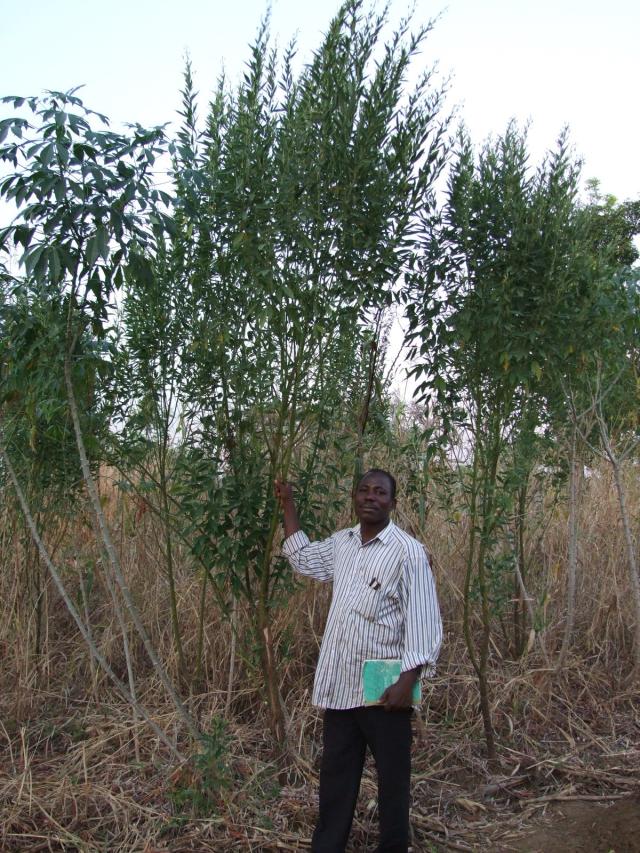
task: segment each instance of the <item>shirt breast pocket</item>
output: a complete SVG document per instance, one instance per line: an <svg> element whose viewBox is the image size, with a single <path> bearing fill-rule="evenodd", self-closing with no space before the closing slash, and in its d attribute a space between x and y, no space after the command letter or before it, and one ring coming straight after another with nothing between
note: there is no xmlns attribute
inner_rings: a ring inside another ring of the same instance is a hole
<svg viewBox="0 0 640 853"><path fill-rule="evenodd" d="M362 582L358 582L353 593L352 605L351 610L369 621L376 621L380 607L382 597L380 591Z"/></svg>
<svg viewBox="0 0 640 853"><path fill-rule="evenodd" d="M357 583L353 596L351 609L356 613L369 621L385 621L384 617L394 612L397 607L395 589L393 585L378 582L366 584L362 579Z"/></svg>

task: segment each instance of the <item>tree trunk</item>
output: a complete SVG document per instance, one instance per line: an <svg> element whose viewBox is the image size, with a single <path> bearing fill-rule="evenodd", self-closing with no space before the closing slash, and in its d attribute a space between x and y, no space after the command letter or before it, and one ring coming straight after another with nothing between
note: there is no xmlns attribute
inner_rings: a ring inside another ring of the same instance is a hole
<svg viewBox="0 0 640 853"><path fill-rule="evenodd" d="M268 705L271 730L275 740L278 752L277 758L281 766L285 763L289 752L288 738L288 722L286 712L279 685L279 676L273 639L268 614L260 606L257 621L257 638L259 645L261 662L263 670Z"/></svg>
<svg viewBox="0 0 640 853"><path fill-rule="evenodd" d="M237 639L238 621L238 601L235 593L232 593L232 605L230 615L230 626L231 630L230 647L229 664L227 686L227 691L225 703L225 716L229 716L233 692L233 686L235 674Z"/></svg>
<svg viewBox="0 0 640 853"><path fill-rule="evenodd" d="M199 691L202 677L203 667L204 643L204 626L206 611L206 596L208 576L206 569L202 567L202 582L201 587L198 620L196 663L194 682L195 689Z"/></svg>
<svg viewBox="0 0 640 853"><path fill-rule="evenodd" d="M563 641L556 668L558 674L564 668L571 643L574 629L575 617L577 560L578 518L577 510L580 472L577 451L577 425L574 424L571 443L570 473L569 486L568 551L567 582L567 614Z"/></svg>
<svg viewBox="0 0 640 853"><path fill-rule="evenodd" d="M160 473L161 514L164 531L165 545L166 568L169 590L169 600L172 630L178 662L178 672L180 684L185 687L187 683L187 670L181 637L177 600L173 554L173 546L170 511L168 496L168 486L166 478L166 461L164 454L161 460Z"/></svg>
<svg viewBox="0 0 640 853"><path fill-rule="evenodd" d="M525 583L526 571L525 548L525 539L524 535L527 491L527 482L518 489L518 509L516 519L516 527L517 557L514 569L513 637L514 657L520 657L524 654L525 647L526 623L525 613L531 618L531 612L530 601L526 598Z"/></svg>
<svg viewBox="0 0 640 853"><path fill-rule="evenodd" d="M463 632L468 652L477 677L481 712L489 761L493 763L496 759L495 741L489 695L487 672L490 635L490 619L487 602L487 593L484 581L484 564L487 520L490 509L486 504L486 479L482 513L482 533L476 561L476 533L478 521L478 471L481 466L479 460L480 452L477 445L474 451L472 474L470 512L470 539L468 547L463 604ZM482 632L479 651L476 647L471 626L471 582L474 563L478 565L478 577L481 599L481 612Z"/></svg>

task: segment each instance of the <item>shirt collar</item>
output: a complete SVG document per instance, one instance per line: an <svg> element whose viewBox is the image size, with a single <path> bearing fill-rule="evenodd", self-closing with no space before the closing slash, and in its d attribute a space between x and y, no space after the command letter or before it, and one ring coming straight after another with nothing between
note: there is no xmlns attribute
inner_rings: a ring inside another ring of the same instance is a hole
<svg viewBox="0 0 640 853"><path fill-rule="evenodd" d="M384 545L391 535L395 526L392 520L390 519L388 524L372 539L368 542L379 541ZM360 524L358 524L351 529L351 534L357 534L361 541L360 532Z"/></svg>

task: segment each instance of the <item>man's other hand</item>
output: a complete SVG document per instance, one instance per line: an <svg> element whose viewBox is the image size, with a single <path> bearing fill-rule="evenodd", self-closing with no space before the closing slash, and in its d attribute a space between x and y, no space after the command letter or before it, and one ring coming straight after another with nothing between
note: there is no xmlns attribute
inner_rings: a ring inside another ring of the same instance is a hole
<svg viewBox="0 0 640 853"><path fill-rule="evenodd" d="M406 710L412 707L412 694L414 685L420 673L421 668L420 667L402 673L397 681L386 689L380 698L380 703L386 711Z"/></svg>

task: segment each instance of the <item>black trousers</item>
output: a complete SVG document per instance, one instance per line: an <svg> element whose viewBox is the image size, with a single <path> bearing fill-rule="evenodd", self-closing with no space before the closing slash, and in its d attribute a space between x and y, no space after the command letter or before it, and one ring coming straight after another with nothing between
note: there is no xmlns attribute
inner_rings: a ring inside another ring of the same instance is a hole
<svg viewBox="0 0 640 853"><path fill-rule="evenodd" d="M388 712L379 707L363 707L347 710L326 710L324 715L323 736L323 753L321 763L319 793L319 817L313 836L312 853L343 853L347 843L358 795L367 745L373 754L378 774L378 807L380 830L379 853L407 853L409 837L409 816L411 725L411 710Z"/></svg>

